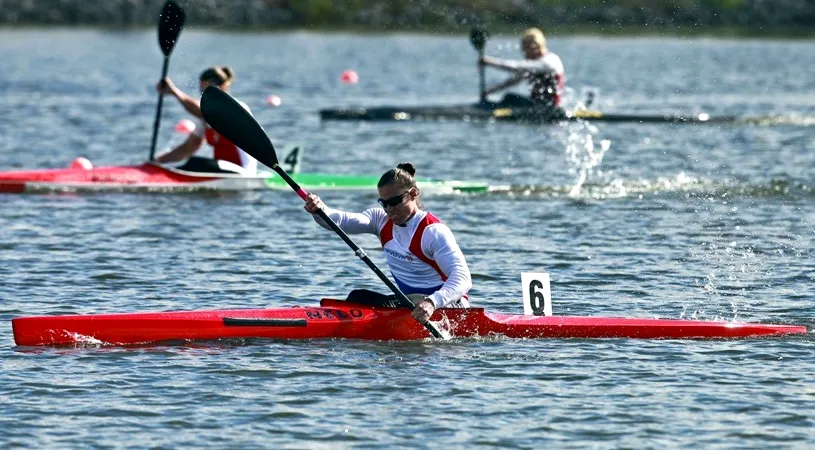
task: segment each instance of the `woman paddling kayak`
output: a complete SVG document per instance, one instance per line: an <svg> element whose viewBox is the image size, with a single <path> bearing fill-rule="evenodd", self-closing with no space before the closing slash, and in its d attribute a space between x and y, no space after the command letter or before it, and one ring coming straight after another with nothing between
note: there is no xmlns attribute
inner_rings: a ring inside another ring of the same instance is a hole
<svg viewBox="0 0 815 450"><path fill-rule="evenodd" d="M507 60L489 57L485 56L479 60L479 65L485 65L511 72L512 76L504 82L486 90L487 95L509 88L525 81L531 84L530 98L511 93L507 94L499 105L503 107L543 107L555 110L560 108L561 94L565 84L564 66L560 58L554 53L548 50L546 40L542 31L537 28L530 28L523 33L521 40L521 47L525 60Z"/></svg>
<svg viewBox="0 0 815 450"><path fill-rule="evenodd" d="M466 294L472 286L471 275L463 254L450 229L431 213L421 210L420 192L416 184L414 166L409 163L402 163L387 172L378 181L379 202L382 208L372 208L359 213L350 213L326 207L317 195L309 194L305 207L306 211L314 214L321 208L344 231L350 234L370 233L378 236L383 247L387 264L397 285L415 304L413 315L416 320L424 323L438 307L470 307ZM388 301L391 297L365 290L357 290L348 295L348 300L384 306L396 306ZM330 228L317 215L313 215L316 222L325 228Z"/></svg>
<svg viewBox="0 0 815 450"><path fill-rule="evenodd" d="M184 142L175 148L157 157L155 162L164 163L169 163L187 160L179 169L200 172L234 172L249 176L257 174L257 161L207 125L201 112L200 101L177 88L169 77L160 81L156 88L159 93L174 96L181 104L194 118L195 128ZM199 87L202 93L207 87L214 85L225 91L229 90L233 77L233 71L228 66L213 66L202 72L199 78ZM201 147L205 141L213 147L213 159L197 157L193 156ZM248 111L248 106L241 103Z"/></svg>

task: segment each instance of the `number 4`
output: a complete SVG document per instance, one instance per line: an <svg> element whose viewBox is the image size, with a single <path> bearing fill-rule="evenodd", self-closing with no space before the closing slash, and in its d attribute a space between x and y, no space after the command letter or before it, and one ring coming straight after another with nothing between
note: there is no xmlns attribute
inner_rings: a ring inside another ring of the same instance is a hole
<svg viewBox="0 0 815 450"><path fill-rule="evenodd" d="M294 146L284 158L283 161L284 164L288 165L287 172L292 173L296 173L299 171L300 155L300 146Z"/></svg>
<svg viewBox="0 0 815 450"><path fill-rule="evenodd" d="M524 310L524 315L548 316L552 316L552 309L550 285L550 278L548 273L521 273L523 294Z"/></svg>

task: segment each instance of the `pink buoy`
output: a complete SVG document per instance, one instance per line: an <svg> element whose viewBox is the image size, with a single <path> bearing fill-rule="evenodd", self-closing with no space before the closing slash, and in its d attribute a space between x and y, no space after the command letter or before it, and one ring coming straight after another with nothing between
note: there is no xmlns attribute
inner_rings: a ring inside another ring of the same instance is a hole
<svg viewBox="0 0 815 450"><path fill-rule="evenodd" d="M175 129L175 133L186 134L190 134L195 130L196 126L194 122L188 119L183 119L176 124Z"/></svg>
<svg viewBox="0 0 815 450"><path fill-rule="evenodd" d="M274 107L280 106L282 104L282 100L279 96L275 95L270 95L266 97L265 101L267 105Z"/></svg>
<svg viewBox="0 0 815 450"><path fill-rule="evenodd" d="M93 168L93 165L90 160L84 157L76 157L70 164L68 168L78 170L88 170Z"/></svg>
<svg viewBox="0 0 815 450"><path fill-rule="evenodd" d="M340 80L342 83L349 84L355 84L359 82L359 76L357 72L353 70L345 70L341 75Z"/></svg>

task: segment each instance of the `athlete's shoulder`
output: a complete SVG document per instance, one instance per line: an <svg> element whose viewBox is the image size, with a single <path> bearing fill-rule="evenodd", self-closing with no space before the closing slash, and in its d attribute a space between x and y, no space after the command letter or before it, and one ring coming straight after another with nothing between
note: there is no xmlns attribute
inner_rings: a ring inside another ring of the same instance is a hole
<svg viewBox="0 0 815 450"><path fill-rule="evenodd" d="M443 222L439 217L428 211L429 212L425 212L425 216L424 216L423 220L427 222L428 224L441 223Z"/></svg>
<svg viewBox="0 0 815 450"><path fill-rule="evenodd" d="M424 220L426 221L427 225L425 230L425 234L435 238L444 238L453 237L452 230L440 219L436 216L431 213L428 213Z"/></svg>
<svg viewBox="0 0 815 450"><path fill-rule="evenodd" d="M548 52L542 59L544 62L558 72L564 72L564 66L562 61L560 57L556 53L552 52Z"/></svg>
<svg viewBox="0 0 815 450"><path fill-rule="evenodd" d="M426 254L432 257L440 251L444 252L453 251L458 251L459 247L456 239L452 231L447 225L442 222L436 222L428 225L425 229L422 236L422 247Z"/></svg>

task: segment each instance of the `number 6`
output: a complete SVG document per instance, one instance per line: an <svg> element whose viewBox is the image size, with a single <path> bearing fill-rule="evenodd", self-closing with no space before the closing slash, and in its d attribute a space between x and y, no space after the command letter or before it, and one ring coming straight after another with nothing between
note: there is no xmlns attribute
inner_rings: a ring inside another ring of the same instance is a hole
<svg viewBox="0 0 815 450"><path fill-rule="evenodd" d="M522 283L524 307L524 315L548 316L552 316L552 309L549 273L522 273Z"/></svg>

